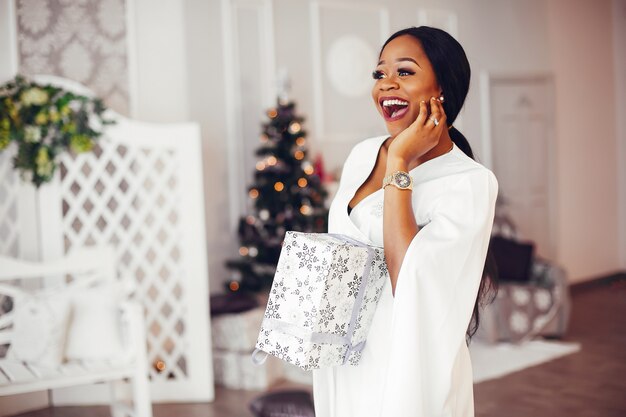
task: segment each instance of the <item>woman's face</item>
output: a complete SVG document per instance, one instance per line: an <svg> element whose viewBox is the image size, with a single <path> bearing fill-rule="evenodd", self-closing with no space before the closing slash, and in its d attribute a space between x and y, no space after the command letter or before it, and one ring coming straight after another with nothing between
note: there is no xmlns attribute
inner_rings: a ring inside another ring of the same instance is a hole
<svg viewBox="0 0 626 417"><path fill-rule="evenodd" d="M373 74L375 81L372 91L372 96L379 112L384 118L389 133L393 138L414 122L419 113L419 103L423 100L428 104L431 97L439 97L441 92L431 65L418 40L409 35L403 35L394 39L386 45L381 54L379 62Z"/></svg>

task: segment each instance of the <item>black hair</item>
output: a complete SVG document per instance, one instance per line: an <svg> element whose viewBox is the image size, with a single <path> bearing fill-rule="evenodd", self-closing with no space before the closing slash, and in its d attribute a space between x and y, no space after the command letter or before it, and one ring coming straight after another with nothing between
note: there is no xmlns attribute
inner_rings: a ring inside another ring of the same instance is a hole
<svg viewBox="0 0 626 417"><path fill-rule="evenodd" d="M473 152L469 143L462 133L452 126L458 115L463 105L469 89L471 74L470 64L460 43L444 30L426 26L404 28L396 32L388 38L382 47L379 56L389 42L398 37L408 35L418 40L430 62L444 97L443 106L446 115L450 138L470 158L475 159ZM498 275L494 257L490 246L489 246L476 301L473 310L473 314L466 333L466 341L469 342L478 329L480 318L480 308L492 302L498 291Z"/></svg>

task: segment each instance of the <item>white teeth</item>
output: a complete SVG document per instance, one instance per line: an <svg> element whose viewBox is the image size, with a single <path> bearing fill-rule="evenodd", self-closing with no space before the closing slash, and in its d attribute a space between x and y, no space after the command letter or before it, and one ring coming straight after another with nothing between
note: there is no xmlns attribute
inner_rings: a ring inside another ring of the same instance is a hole
<svg viewBox="0 0 626 417"><path fill-rule="evenodd" d="M396 99L391 99L387 100L383 100L383 106L399 105L408 106L408 102L402 100Z"/></svg>

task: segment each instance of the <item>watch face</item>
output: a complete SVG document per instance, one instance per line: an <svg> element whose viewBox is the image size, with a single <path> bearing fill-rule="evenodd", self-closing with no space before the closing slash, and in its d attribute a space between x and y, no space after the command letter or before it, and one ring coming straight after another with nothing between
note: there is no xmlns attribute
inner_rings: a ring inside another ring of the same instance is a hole
<svg viewBox="0 0 626 417"><path fill-rule="evenodd" d="M402 188L407 188L409 187L411 183L411 179L409 175L405 173L395 173L395 180L398 186Z"/></svg>

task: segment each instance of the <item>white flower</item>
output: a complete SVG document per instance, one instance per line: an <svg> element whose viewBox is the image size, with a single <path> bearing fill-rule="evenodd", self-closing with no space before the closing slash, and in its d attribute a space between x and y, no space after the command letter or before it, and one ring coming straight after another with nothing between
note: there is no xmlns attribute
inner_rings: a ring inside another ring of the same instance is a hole
<svg viewBox="0 0 626 417"><path fill-rule="evenodd" d="M28 183L32 182L33 176L33 172L29 170L27 171L21 171L20 174L21 180L27 183Z"/></svg>
<svg viewBox="0 0 626 417"><path fill-rule="evenodd" d="M94 114L90 114L88 120L88 124L91 129L97 132L101 131L103 126L101 121L99 117L98 117ZM258 253L257 249L255 248L249 248L251 253L253 249ZM256 256L257 255L252 255L252 253L249 254L252 256Z"/></svg>
<svg viewBox="0 0 626 417"><path fill-rule="evenodd" d="M41 131L39 127L35 126L26 126L24 130L25 134L25 141L30 143L39 142L41 139Z"/></svg>
<svg viewBox="0 0 626 417"><path fill-rule="evenodd" d="M22 102L25 106L36 105L41 105L45 103L48 99L48 93L45 91L37 87L32 87L22 93L20 98Z"/></svg>
<svg viewBox="0 0 626 417"><path fill-rule="evenodd" d="M74 112L76 113L79 112L82 106L81 102L77 100L73 100L68 103L68 107Z"/></svg>

